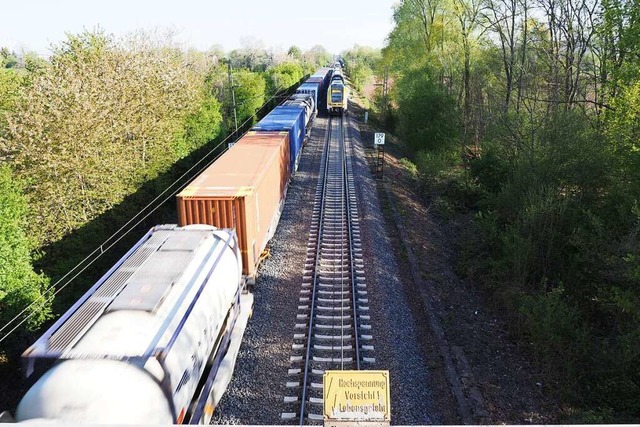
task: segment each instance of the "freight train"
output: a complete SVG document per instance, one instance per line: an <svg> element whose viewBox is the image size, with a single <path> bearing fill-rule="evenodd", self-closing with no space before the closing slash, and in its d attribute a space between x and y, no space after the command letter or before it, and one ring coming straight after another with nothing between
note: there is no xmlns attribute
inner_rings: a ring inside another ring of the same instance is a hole
<svg viewBox="0 0 640 427"><path fill-rule="evenodd" d="M23 354L28 377L37 369L44 372L21 400L16 413L16 421L54 421L111 424L207 424L231 377L242 337L253 307L253 295L250 291L266 246L275 231L284 203L290 179L295 173L311 121L327 102L324 98L330 78L329 68L322 68L303 83L295 94L268 114L211 165L191 181L177 196L178 225L160 225L153 228L130 250Z"/></svg>

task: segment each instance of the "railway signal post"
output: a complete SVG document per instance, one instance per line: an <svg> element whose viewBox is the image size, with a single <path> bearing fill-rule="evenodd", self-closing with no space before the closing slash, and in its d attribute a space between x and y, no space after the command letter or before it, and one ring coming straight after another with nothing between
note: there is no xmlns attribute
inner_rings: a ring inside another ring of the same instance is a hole
<svg viewBox="0 0 640 427"><path fill-rule="evenodd" d="M385 153L384 149L385 137L385 133L375 133L374 140L374 145L376 148L377 153L376 174L376 179L383 179L384 157Z"/></svg>

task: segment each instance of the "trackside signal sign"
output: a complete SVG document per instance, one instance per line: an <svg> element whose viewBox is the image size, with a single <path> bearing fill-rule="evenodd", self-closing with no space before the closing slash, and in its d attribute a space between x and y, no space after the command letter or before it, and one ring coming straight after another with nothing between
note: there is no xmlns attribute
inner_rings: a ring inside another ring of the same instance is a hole
<svg viewBox="0 0 640 427"><path fill-rule="evenodd" d="M324 422L325 426L337 425L341 422L357 422L361 424L374 423L378 425L390 425L390 404L389 371L368 371L325 371L323 377Z"/></svg>
<svg viewBox="0 0 640 427"><path fill-rule="evenodd" d="M374 145L384 145L385 141L385 133L375 133L374 141Z"/></svg>

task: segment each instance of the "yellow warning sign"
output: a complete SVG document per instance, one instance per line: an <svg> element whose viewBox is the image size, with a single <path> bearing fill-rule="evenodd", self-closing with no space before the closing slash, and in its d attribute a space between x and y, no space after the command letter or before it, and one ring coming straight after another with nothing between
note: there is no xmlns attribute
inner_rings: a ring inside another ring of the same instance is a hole
<svg viewBox="0 0 640 427"><path fill-rule="evenodd" d="M389 371L325 371L323 378L324 420L356 421L383 421L390 422L390 403L389 380Z"/></svg>

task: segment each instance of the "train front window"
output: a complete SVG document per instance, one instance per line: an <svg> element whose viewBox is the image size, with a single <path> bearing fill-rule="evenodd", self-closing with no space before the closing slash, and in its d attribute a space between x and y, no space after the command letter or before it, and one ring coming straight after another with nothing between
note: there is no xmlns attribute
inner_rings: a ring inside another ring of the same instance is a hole
<svg viewBox="0 0 640 427"><path fill-rule="evenodd" d="M342 102L342 91L332 91L331 96L331 101L334 102Z"/></svg>

